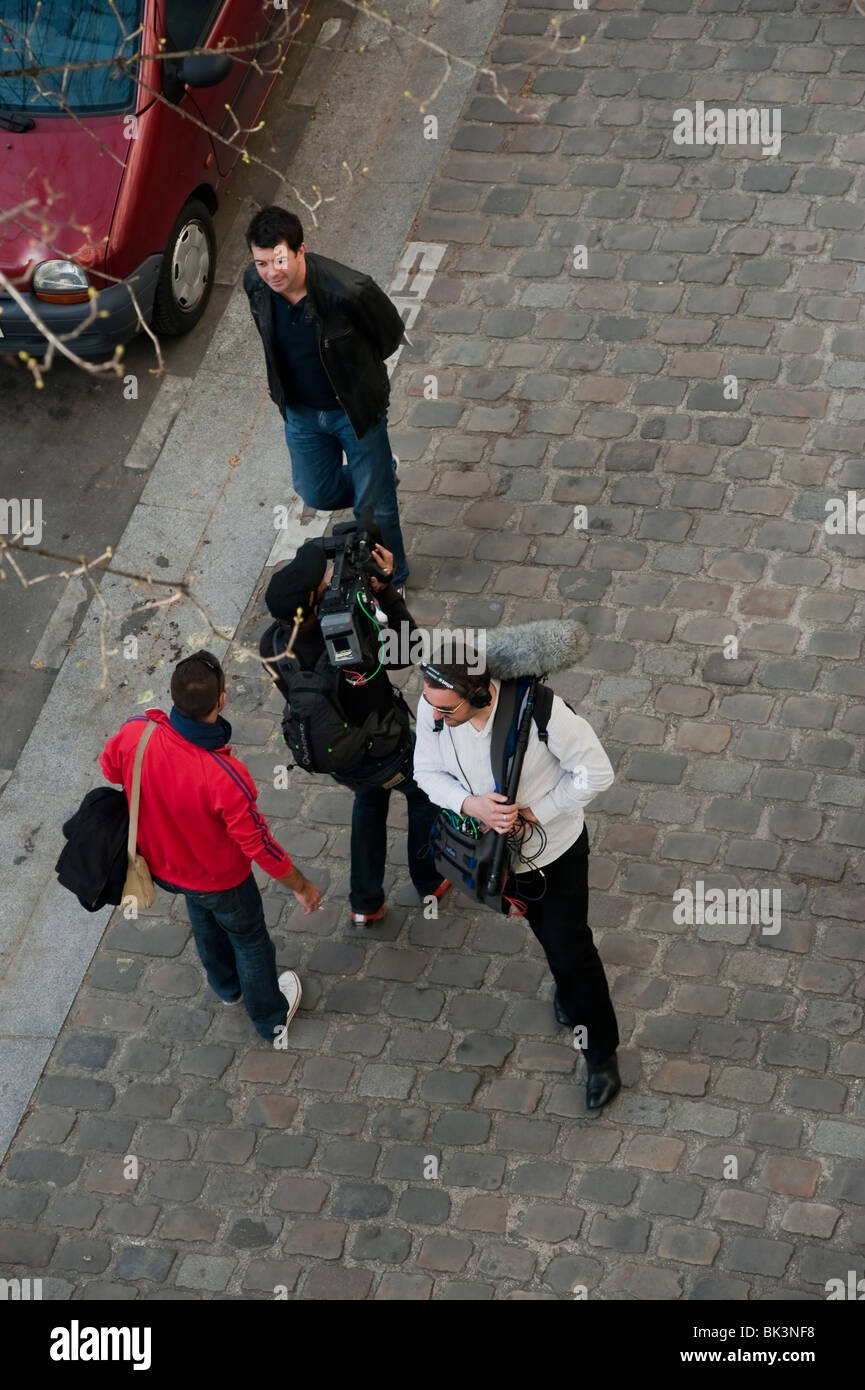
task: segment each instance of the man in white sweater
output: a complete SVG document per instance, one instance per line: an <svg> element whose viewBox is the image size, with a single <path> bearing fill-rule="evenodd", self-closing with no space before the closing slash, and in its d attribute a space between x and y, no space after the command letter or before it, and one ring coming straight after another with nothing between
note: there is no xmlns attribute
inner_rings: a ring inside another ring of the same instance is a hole
<svg viewBox="0 0 865 1390"><path fill-rule="evenodd" d="M525 916L545 952L556 986L554 1009L558 1023L577 1029L587 1065L587 1107L594 1110L606 1105L621 1088L616 1056L620 1036L605 974L588 923L588 839L582 808L615 780L612 766L592 728L558 697L554 697L544 745L532 721L515 805L508 805L506 795L495 791L496 777L491 764L491 738L500 685L485 672L473 673L469 665L423 665L424 689L418 706L414 778L433 803L508 836L515 849L504 893L525 907Z"/></svg>

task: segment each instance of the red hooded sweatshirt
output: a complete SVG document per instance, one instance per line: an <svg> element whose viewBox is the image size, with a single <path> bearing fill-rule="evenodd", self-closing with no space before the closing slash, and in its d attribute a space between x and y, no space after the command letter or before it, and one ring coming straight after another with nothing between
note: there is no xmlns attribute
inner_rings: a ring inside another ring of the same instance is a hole
<svg viewBox="0 0 865 1390"><path fill-rule="evenodd" d="M108 781L122 785L130 799L135 750L148 719L158 724L146 747L143 759L137 845L154 876L189 890L216 891L235 887L249 876L252 860L275 879L291 872L292 861L270 833L265 817L257 810L255 782L243 764L231 755L229 745L211 752L188 741L173 728L167 715L157 708L128 720L106 744L99 762Z"/></svg>

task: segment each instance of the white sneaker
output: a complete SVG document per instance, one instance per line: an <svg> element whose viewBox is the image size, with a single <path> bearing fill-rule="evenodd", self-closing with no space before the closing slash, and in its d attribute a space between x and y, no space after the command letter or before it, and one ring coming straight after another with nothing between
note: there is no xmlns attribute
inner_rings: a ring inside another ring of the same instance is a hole
<svg viewBox="0 0 865 1390"><path fill-rule="evenodd" d="M278 979L278 986L288 1002L289 1007L283 1027L287 1027L297 1011L302 995L301 981L295 971L289 970L282 973Z"/></svg>

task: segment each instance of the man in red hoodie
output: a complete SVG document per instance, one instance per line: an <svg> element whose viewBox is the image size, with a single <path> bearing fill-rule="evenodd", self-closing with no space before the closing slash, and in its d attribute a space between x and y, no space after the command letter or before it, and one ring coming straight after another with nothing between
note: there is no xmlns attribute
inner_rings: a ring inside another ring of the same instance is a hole
<svg viewBox="0 0 865 1390"><path fill-rule="evenodd" d="M196 945L211 988L224 1003L235 1004L241 997L258 1033L272 1043L283 1031L298 1008L302 990L296 973L290 970L277 977L274 945L267 931L260 892L250 867L251 860L294 893L305 914L319 908L321 889L302 875L271 835L266 820L256 807L256 788L247 768L230 753L231 726L221 715L226 701L225 680L219 661L203 649L178 663L171 680L172 709L169 716L157 708L129 719L107 743L99 761L108 781L122 784L130 798L136 746L150 720L156 724L143 756L137 843L156 883L168 892L184 894Z"/></svg>

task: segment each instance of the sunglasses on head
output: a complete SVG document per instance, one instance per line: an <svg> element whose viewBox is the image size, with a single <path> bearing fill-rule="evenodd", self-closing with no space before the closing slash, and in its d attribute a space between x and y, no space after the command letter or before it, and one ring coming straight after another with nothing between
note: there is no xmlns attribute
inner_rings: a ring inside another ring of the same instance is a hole
<svg viewBox="0 0 865 1390"><path fill-rule="evenodd" d="M178 663L178 667L191 661L196 661L204 665L221 679L223 673L220 665L213 657L203 654L194 654L183 659Z"/></svg>

